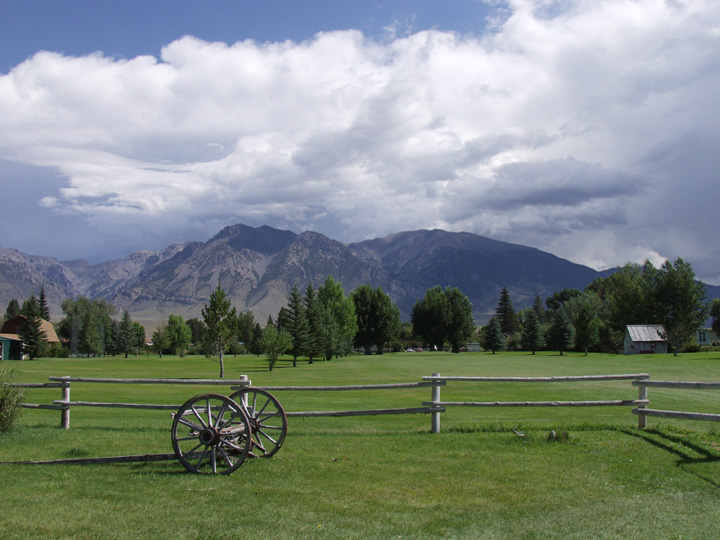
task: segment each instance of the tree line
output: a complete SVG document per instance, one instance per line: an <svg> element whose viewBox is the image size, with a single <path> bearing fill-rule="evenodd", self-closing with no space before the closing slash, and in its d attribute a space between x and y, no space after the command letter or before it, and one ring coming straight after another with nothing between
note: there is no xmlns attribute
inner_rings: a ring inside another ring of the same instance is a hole
<svg viewBox="0 0 720 540"><path fill-rule="evenodd" d="M537 296L532 307L515 312L507 289L503 287L494 317L480 329L480 341L484 348L493 352L506 349L534 351L547 349L561 352L574 349L585 353L589 351L614 352L622 350L626 325L661 324L665 329L665 338L675 354L691 346L695 333L707 319L708 315L712 316L712 329L720 334L720 300L706 301L706 287L697 280L690 264L679 258L673 263L666 261L658 268L648 261L641 265L628 263L607 277L596 279L582 291L567 288L554 294L543 303Z"/></svg>
<svg viewBox="0 0 720 540"><path fill-rule="evenodd" d="M705 287L697 281L690 265L679 258L673 263L667 261L658 269L650 263L624 265L607 278L598 278L584 290L564 289L543 301L538 296L531 307L515 312L508 289L503 287L493 318L479 330L473 321L472 305L466 295L454 287L432 287L413 305L410 322L401 323L399 310L382 288L364 284L346 296L341 284L330 276L316 289L311 282L301 291L295 283L290 293L287 305L261 325L250 311L238 312L219 284L202 309L202 318L184 320L182 316L173 314L153 332L150 347L158 354L203 354L219 358L221 378L224 374L224 355L247 353L265 355L272 370L281 354L291 355L294 367L300 358L310 363L345 355L356 347L368 354L382 354L386 347L396 350L418 347L458 352L470 341L477 340L485 350L494 352L507 349L534 352L540 350L618 351L622 346L625 326L629 324L663 324L668 341L676 352L684 347L709 314L713 316L713 329L720 330L720 300L705 304ZM44 287L21 305L12 299L4 316L9 319L21 313L27 320L21 335L30 358L42 356L139 354L145 345L145 329L124 311L118 321L114 316L117 310L105 300L80 297L62 302L63 318L54 326L64 344L49 351L38 321L50 319Z"/></svg>

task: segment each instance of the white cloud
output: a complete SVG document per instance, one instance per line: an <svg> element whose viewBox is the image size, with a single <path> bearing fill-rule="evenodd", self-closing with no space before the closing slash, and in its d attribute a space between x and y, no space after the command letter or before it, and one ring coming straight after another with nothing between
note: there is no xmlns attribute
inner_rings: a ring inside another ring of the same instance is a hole
<svg viewBox="0 0 720 540"><path fill-rule="evenodd" d="M56 168L60 190L38 199L38 204L57 212L77 214L108 231L117 226L148 226L145 235L246 221L296 229L315 229L339 240L356 240L403 230L441 226L532 245L598 268L640 259L693 255L707 276L715 275L720 248L706 240L720 224L710 200L717 201L718 94L720 70L720 4L707 0L512 0L495 6L493 31L482 37L427 31L375 42L354 31L324 33L305 43L211 43L187 36L166 45L159 59L148 56L119 61L99 54L78 58L42 51L0 78L0 158Z"/></svg>

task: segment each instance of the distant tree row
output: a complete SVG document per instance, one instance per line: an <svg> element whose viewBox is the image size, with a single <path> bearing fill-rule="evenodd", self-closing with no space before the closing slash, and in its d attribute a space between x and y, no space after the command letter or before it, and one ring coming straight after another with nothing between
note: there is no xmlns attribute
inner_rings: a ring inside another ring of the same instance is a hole
<svg viewBox="0 0 720 540"><path fill-rule="evenodd" d="M703 324L709 314L713 316L713 329L720 332L720 302L716 299L709 305L705 300L705 286L697 280L690 264L679 258L673 263L667 261L657 268L647 261L642 265L629 263L618 269L608 277L596 279L581 292L575 289L563 289L545 300L545 306L538 296L532 306L515 314L508 290L503 288L496 310L496 315L480 330L480 341L484 348L493 351L508 349L534 351L545 349L563 351L574 349L586 353L591 350L616 352L622 348L626 325L662 324L666 333L666 339L676 354L689 344L698 328Z"/></svg>

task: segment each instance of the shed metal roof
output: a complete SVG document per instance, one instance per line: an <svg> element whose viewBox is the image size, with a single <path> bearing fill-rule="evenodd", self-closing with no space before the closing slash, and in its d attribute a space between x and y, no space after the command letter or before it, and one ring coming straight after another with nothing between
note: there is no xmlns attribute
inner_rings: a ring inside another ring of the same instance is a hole
<svg viewBox="0 0 720 540"><path fill-rule="evenodd" d="M663 336L665 332L663 325L655 324L657 325L627 325L627 330L633 342L662 342L666 341Z"/></svg>

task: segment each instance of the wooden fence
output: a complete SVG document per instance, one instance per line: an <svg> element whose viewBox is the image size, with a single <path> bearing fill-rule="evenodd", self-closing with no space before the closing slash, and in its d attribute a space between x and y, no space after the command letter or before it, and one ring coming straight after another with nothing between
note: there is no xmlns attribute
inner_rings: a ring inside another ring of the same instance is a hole
<svg viewBox="0 0 720 540"><path fill-rule="evenodd" d="M442 376L437 372L430 376L426 376L422 378L439 384L434 388L432 401L423 404L441 407L466 406L473 407L575 407L598 406L627 406L634 405L647 406L647 398L640 398L636 400L625 400L561 401L557 400L547 401L523 401L503 402L495 401L473 402L461 402L441 401L439 383L446 383L451 381L460 382L495 382L528 383L607 381L628 380L634 381L648 379L650 374L625 374L578 376L526 377L476 377L454 376ZM440 433L440 414L433 416L431 431L435 433Z"/></svg>
<svg viewBox="0 0 720 540"><path fill-rule="evenodd" d="M647 390L649 375L644 373L638 374L538 377L476 377L442 376L436 372L419 382L363 385L325 386L266 386L258 387L271 392L294 391L322 391L391 390L427 387L431 389L431 400L418 407L337 411L286 411L287 417L329 417L410 414L426 413L431 415L431 433L440 433L440 414L446 412L447 407L461 406L480 407L576 407L599 406L638 406L633 412L641 415L640 420L644 423L644 415L654 415L648 407ZM484 383L493 382L538 383L602 381L614 381L631 380L633 385L640 387L638 399L593 400L589 401L524 401L502 402L498 401L468 402L441 401L441 388L449 382L467 382ZM49 377L50 383L30 384L15 384L14 386L28 388L61 388L61 399L52 401L52 405L26 404L21 405L27 408L61 410L61 428L70 429L70 408L79 406L141 409L178 410L182 405L76 401L70 399L70 383L147 384L205 385L229 386L233 390L249 386L251 382L245 375L237 380L213 379L114 379L71 377ZM720 383L679 383L677 384L709 385L720 389ZM683 413L698 415L702 413Z"/></svg>
<svg viewBox="0 0 720 540"><path fill-rule="evenodd" d="M657 417L720 422L720 414L701 413L697 412L675 411L650 409L642 405L632 410L633 414L638 415L638 427L643 428L647 426L647 416ZM633 385L639 388L639 398L648 402L647 389L651 387L656 388L681 389L712 390L720 390L720 382L691 382L669 381L655 381L648 379L633 381Z"/></svg>

